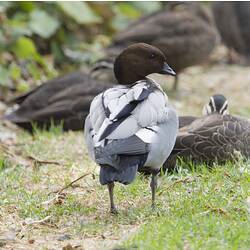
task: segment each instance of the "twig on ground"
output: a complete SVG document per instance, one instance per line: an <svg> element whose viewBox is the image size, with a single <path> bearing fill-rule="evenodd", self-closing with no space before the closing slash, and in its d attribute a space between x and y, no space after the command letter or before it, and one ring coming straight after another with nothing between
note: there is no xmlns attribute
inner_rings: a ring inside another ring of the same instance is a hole
<svg viewBox="0 0 250 250"><path fill-rule="evenodd" d="M187 177L183 179L179 179L175 181L165 188L159 191L158 195L162 195L163 192L168 190L176 185L176 184L181 183L189 183L194 181L195 179L196 178Z"/></svg>
<svg viewBox="0 0 250 250"><path fill-rule="evenodd" d="M53 194L51 193L55 193L55 196L48 200L41 203L41 205L45 206L49 206L52 203L56 204L61 203L64 198L65 200L65 195L62 194L62 192L68 188L74 186L72 185L81 179L93 173L89 172L85 174L79 177L68 184L62 188L56 191L51 192L47 195Z"/></svg>
<svg viewBox="0 0 250 250"><path fill-rule="evenodd" d="M62 188L56 191L51 192L48 194L55 193L58 195L62 193L62 191L63 191L68 188L71 187L72 187L73 184L83 178L93 173L89 172L79 177L68 184Z"/></svg>
<svg viewBox="0 0 250 250"><path fill-rule="evenodd" d="M57 193L58 194L63 193L61 192L68 188L72 186L74 183L87 176L91 174L90 172L88 173L87 173L81 176L74 180L70 183L64 187L60 189Z"/></svg>
<svg viewBox="0 0 250 250"><path fill-rule="evenodd" d="M15 157L15 154L12 152L10 150L8 146L0 142L0 149L1 147L4 152L12 157Z"/></svg>
<svg viewBox="0 0 250 250"><path fill-rule="evenodd" d="M228 212L222 208L218 207L214 207L209 204L206 206L206 207L210 210L208 211L215 212L226 215L227 216L228 216Z"/></svg>
<svg viewBox="0 0 250 250"><path fill-rule="evenodd" d="M34 161L40 164L49 164L60 165L64 165L61 163L56 161L46 160L42 160L30 155L29 154L28 159L29 159Z"/></svg>
<svg viewBox="0 0 250 250"><path fill-rule="evenodd" d="M27 219L22 223L25 225L41 224L45 223L47 221L52 217L50 216L46 216L46 217L40 220L37 220Z"/></svg>
<svg viewBox="0 0 250 250"><path fill-rule="evenodd" d="M54 197L48 200L41 203L41 204L45 206L49 206L53 201L54 203L55 204L62 203L62 200L65 199L65 195L61 194L56 194Z"/></svg>

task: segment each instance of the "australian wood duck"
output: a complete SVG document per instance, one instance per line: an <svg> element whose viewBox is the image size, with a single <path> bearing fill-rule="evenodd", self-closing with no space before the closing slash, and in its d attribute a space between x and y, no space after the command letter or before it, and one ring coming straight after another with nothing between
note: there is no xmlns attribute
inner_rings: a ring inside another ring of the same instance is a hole
<svg viewBox="0 0 250 250"><path fill-rule="evenodd" d="M152 206L154 206L158 172L161 166L172 150L175 140L178 128L178 119L175 110L168 104L168 100L166 95L158 84L147 76L152 73L175 75L174 71L167 65L165 55L158 49L145 43L137 43L126 48L116 59L114 65L114 72L118 82L120 84L106 90L95 97L90 106L90 112L85 121L85 138L89 153L93 160L100 165L100 183L108 186L110 201L111 213L117 213L113 198L114 182L119 182L125 185L131 183L134 179L137 171L142 168L150 169L152 176L151 184L152 196Z"/></svg>

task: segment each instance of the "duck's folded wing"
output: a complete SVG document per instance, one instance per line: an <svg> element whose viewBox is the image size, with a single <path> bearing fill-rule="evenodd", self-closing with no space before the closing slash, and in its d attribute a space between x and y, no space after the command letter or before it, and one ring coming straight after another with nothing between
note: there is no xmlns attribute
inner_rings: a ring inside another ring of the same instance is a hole
<svg viewBox="0 0 250 250"><path fill-rule="evenodd" d="M140 129L144 119L148 116L152 117L152 110L150 110L150 105L146 103L150 96L155 90L155 86L145 84L138 84L131 88L116 88L110 89L106 91L101 95L95 101L90 111L90 115L92 119L92 122L94 129L97 133L96 140L101 141L104 139L119 139L126 138L133 135ZM143 106L148 107L146 113L144 109L144 113L142 116L142 110L139 109L140 105L143 101ZM105 119L99 119L99 115L103 115L104 113ZM95 126L98 122L99 127Z"/></svg>

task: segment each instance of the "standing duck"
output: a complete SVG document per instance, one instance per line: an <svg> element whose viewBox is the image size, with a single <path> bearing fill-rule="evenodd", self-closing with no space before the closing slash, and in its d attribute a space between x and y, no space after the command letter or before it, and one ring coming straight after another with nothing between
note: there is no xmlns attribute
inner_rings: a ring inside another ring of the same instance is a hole
<svg viewBox="0 0 250 250"><path fill-rule="evenodd" d="M204 7L199 3L187 2L175 3L168 5L162 10L141 18L131 24L127 29L123 30L116 35L113 42L109 48L110 54L116 53L130 44L137 42L144 42L152 45L160 49L168 59L169 65L175 69L176 75L175 82L173 88L175 90L177 89L178 75L182 70L190 66L200 64L207 60L209 55L216 45L218 36L216 29L213 24L211 16Z"/></svg>
<svg viewBox="0 0 250 250"><path fill-rule="evenodd" d="M238 53L242 56L249 62L250 60L250 31L249 33L250 27L250 2L236 1L238 2L214 2L212 6L213 12L214 17L217 28L225 45L229 48L229 58L230 62L232 61L231 54L231 49L235 50Z"/></svg>
<svg viewBox="0 0 250 250"><path fill-rule="evenodd" d="M178 120L176 112L168 103L167 97L158 84L147 76L153 73L175 75L174 71L167 65L165 56L159 49L144 43L137 43L126 48L116 59L114 63L114 73L119 85L110 88L96 96L91 104L89 114L86 119L84 132L89 153L93 160L100 165L100 184L108 186L111 212L117 213L113 197L114 182L119 182L126 185L131 183L134 179L137 171L142 168L149 169L152 174L151 186L152 194L152 207L154 207L158 171L163 163L167 158L173 148L178 128Z"/></svg>
<svg viewBox="0 0 250 250"><path fill-rule="evenodd" d="M191 160L196 163L204 163L211 165L215 162L222 164L229 160L234 159L236 153L238 152L243 156L250 159L250 121L241 117L230 115L228 111L228 100L222 95L215 95L210 98L209 104L205 105L203 111L204 117L195 119L185 126L181 127L179 130L174 148L168 160L164 163L163 170L172 170L175 166L175 162L178 157L180 157L185 160ZM180 117L180 123L182 118Z"/></svg>
<svg viewBox="0 0 250 250"><path fill-rule="evenodd" d="M4 118L31 132L33 128L33 123L40 127L48 129L51 125L51 121L54 125L62 124L64 130L81 130L85 127L83 122L87 115L89 110L90 104L94 97L99 93L108 88L116 83L112 78L110 73L111 69L109 64L100 63L91 69L91 73L87 73L79 71L67 74L44 83L25 94L19 96L12 101L20 105L17 109L9 114L4 116Z"/></svg>

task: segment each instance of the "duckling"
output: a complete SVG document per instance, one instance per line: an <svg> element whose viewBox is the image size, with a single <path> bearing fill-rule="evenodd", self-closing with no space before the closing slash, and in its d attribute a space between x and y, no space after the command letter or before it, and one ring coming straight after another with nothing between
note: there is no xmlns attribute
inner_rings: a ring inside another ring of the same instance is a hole
<svg viewBox="0 0 250 250"><path fill-rule="evenodd" d="M173 148L178 128L178 120L176 112L168 103L167 97L158 83L147 76L153 73L175 75L175 72L167 65L165 55L158 49L150 45L143 43L137 43L129 46L119 54L114 63L114 74L119 84L97 95L91 103L89 114L86 119L84 132L88 150L91 157L96 163L100 165L100 184L108 186L110 201L110 209L111 213L117 213L114 201L113 193L114 189L114 182L119 182L125 185L129 184L133 181L138 170L142 168L150 169L152 176L151 182L152 202L152 207L155 207L155 195L157 184L157 177L160 167L167 158Z"/></svg>
<svg viewBox="0 0 250 250"><path fill-rule="evenodd" d="M67 74L44 83L43 84L24 94L19 96L12 101L20 105L18 109L9 114L5 115L4 118L31 132L32 132L33 128L32 124L34 123L39 127L46 128L46 129L50 127L52 120L55 125L62 124L64 130L82 130L84 127L84 121L87 115L92 99L99 93L117 83L109 72L111 71L109 62L102 62L93 66L90 73L79 71Z"/></svg>
<svg viewBox="0 0 250 250"><path fill-rule="evenodd" d="M205 7L198 3L189 2L179 3L171 4L171 8L168 7L149 15L143 17L130 24L127 29L121 31L115 36L113 42L109 48L110 54L114 54L130 44L136 42L145 42L159 48L165 55L168 59L169 65L175 69L176 76L173 88L175 90L177 89L178 79L178 74L184 69L190 66L200 64L206 61L218 42L218 34L213 24L212 18Z"/></svg>
<svg viewBox="0 0 250 250"><path fill-rule="evenodd" d="M211 96L208 103L203 107L202 114L204 116L214 113L217 113L222 115L227 114L229 113L228 106L228 100L223 95L219 94L214 94L216 95ZM197 119L199 118L195 116L179 116L179 129L186 126L190 124Z"/></svg>
<svg viewBox="0 0 250 250"><path fill-rule="evenodd" d="M227 99L222 95L215 95L210 98L209 103L204 106L203 111L204 117L195 119L185 126L180 128L177 136L174 148L170 156L163 166L163 171L169 170L173 170L175 166L176 157L180 157L186 160L191 160L196 163L206 163L207 165L211 165L215 162L222 164L229 160L234 159L236 153L238 152L243 156L250 159L250 120L235 116L229 114ZM179 117L180 121L183 117Z"/></svg>
<svg viewBox="0 0 250 250"><path fill-rule="evenodd" d="M249 62L250 60L250 32L249 34L250 26L250 2L236 1L238 2L214 2L212 6L213 13L216 25L219 32L221 36L223 42L229 49L229 61L232 62L231 50L233 49L242 56Z"/></svg>

